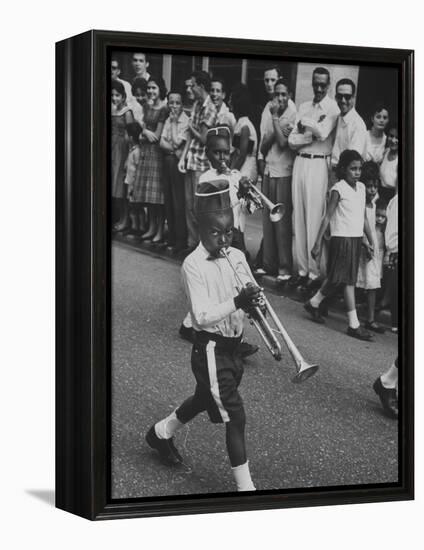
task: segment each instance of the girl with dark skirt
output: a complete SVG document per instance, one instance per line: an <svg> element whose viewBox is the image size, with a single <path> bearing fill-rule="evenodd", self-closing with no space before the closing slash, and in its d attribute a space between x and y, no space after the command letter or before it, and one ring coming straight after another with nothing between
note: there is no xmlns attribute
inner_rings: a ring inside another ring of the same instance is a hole
<svg viewBox="0 0 424 550"><path fill-rule="evenodd" d="M157 243L163 242L164 220L164 199L163 176L163 156L160 147L160 139L165 121L168 115L168 110L165 99L166 95L166 88L162 77L156 76L150 76L147 86L147 92L148 100L144 112L144 126L142 132L140 161L135 178L133 198L135 202L146 206L148 211L149 225L147 232L140 239Z"/></svg>
<svg viewBox="0 0 424 550"><path fill-rule="evenodd" d="M122 83L117 81L112 81L111 90L112 117L111 130L111 136L112 190L114 231L121 231L127 228L129 222L128 207L128 203L126 195L126 187L124 183L125 175L125 165L129 151L129 142L126 130L127 125L134 122L134 118L132 110L126 103L126 94L125 89Z"/></svg>
<svg viewBox="0 0 424 550"><path fill-rule="evenodd" d="M313 322L324 323L319 307L323 299L329 296L341 285L344 290L344 299L347 311L348 324L347 335L366 341L372 340L372 335L360 325L357 316L355 298L355 285L357 280L361 248L364 247L369 258L373 256L372 235L365 213L366 197L365 186L359 180L361 174L362 158L356 150L345 150L340 156L337 172L339 180L331 189L330 200L315 243L311 252L313 258L318 264L321 257L324 234L329 224L331 234L327 272L327 276L318 292L304 305L305 310L311 315Z"/></svg>

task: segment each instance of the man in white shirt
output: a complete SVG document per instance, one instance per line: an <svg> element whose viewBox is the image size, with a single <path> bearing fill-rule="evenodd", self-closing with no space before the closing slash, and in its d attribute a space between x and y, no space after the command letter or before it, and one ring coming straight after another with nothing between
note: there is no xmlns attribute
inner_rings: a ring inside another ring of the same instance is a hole
<svg viewBox="0 0 424 550"><path fill-rule="evenodd" d="M142 78L148 81L150 77L150 75L147 71L148 66L149 68L149 63L146 58L146 53L137 52L132 55L132 64L134 72L135 73L134 78Z"/></svg>
<svg viewBox="0 0 424 550"><path fill-rule="evenodd" d="M367 129L365 123L354 107L356 88L355 84L351 79L343 78L337 82L335 98L340 111L340 114L337 123L335 139L331 159L332 168L334 169L338 164L340 155L345 149L356 150L364 159L366 148Z"/></svg>
<svg viewBox="0 0 424 550"><path fill-rule="evenodd" d="M319 67L314 69L312 77L312 86L314 93L314 100L303 103L299 108L294 128L289 137L289 145L297 154L294 163L292 185L294 245L295 262L298 270L297 284L309 284L320 276L319 267L311 255L311 250L315 242L326 207L326 196L328 188L330 158L333 146L335 129L340 111L335 101L328 97L327 93L330 83L330 74L326 68Z"/></svg>

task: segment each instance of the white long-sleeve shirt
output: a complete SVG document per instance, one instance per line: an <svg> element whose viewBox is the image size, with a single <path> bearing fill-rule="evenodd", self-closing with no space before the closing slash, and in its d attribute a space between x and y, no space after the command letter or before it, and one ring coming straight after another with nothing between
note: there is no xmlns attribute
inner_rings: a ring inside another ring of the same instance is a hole
<svg viewBox="0 0 424 550"><path fill-rule="evenodd" d="M302 153L314 155L330 155L332 150L333 145L335 128L340 111L335 101L326 95L318 104L311 101L305 102L300 105L296 119L295 126L288 139L289 145L292 149ZM299 132L298 125L299 122L306 127L304 132Z"/></svg>
<svg viewBox="0 0 424 550"><path fill-rule="evenodd" d="M362 118L353 107L345 116L338 116L335 138L332 154L331 162L333 167L337 166L341 153L345 150L355 150L360 154L362 158L365 158L367 146L367 128Z"/></svg>
<svg viewBox="0 0 424 550"><path fill-rule="evenodd" d="M219 334L226 337L239 337L243 331L244 311L235 307L234 298L240 293L239 284L231 267L225 258L210 259L210 255L201 242L194 251L184 260L181 270L182 280L188 301L193 327L197 331L205 331ZM245 258L244 253L237 249L229 247L227 252L244 285L250 281L255 282Z"/></svg>
<svg viewBox="0 0 424 550"><path fill-rule="evenodd" d="M387 222L385 232L385 240L386 250L389 254L398 252L398 194L396 194L391 200L388 205L386 210Z"/></svg>

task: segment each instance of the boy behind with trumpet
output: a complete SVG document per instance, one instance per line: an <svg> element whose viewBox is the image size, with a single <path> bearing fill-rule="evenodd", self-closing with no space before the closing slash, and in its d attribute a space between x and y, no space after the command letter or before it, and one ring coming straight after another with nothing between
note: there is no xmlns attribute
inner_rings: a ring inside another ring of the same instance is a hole
<svg viewBox="0 0 424 550"><path fill-rule="evenodd" d="M148 445L157 451L162 459L171 464L183 463L183 459L173 443L173 437L176 431L205 410L213 423L226 423L226 447L238 492L255 490L250 474L245 445L245 411L238 389L243 373L243 364L237 349L241 344L245 311L259 305L261 289L255 283L243 252L230 246L233 238L234 219L231 204L229 182L224 179L200 183L196 195L200 242L196 249L185 259L182 268L182 279L187 296L195 335L191 359L191 364L196 383L195 392L168 416L152 426L145 437ZM240 289L231 265L222 254L221 249L225 249L244 286Z"/></svg>

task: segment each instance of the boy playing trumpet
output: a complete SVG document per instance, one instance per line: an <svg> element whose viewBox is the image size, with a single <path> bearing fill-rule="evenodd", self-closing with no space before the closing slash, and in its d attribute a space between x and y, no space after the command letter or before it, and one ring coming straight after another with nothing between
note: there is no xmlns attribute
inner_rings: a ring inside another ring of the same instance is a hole
<svg viewBox="0 0 424 550"><path fill-rule="evenodd" d="M243 373L243 364L237 349L241 344L245 312L260 304L261 290L255 283L243 252L230 246L233 238L234 217L230 198L229 183L224 179L200 183L196 195L200 242L196 249L185 259L182 268L182 278L188 301L195 337L192 351L191 364L196 383L194 393L169 415L152 426L145 437L148 445L157 451L162 459L171 464L183 463L183 459L173 443L173 437L176 431L200 413L206 411L213 423L226 423L226 447L238 492L255 490L250 474L245 445L245 411L238 389ZM242 289L238 288L236 277L231 267L221 253L222 248L226 250L241 279L245 284Z"/></svg>

